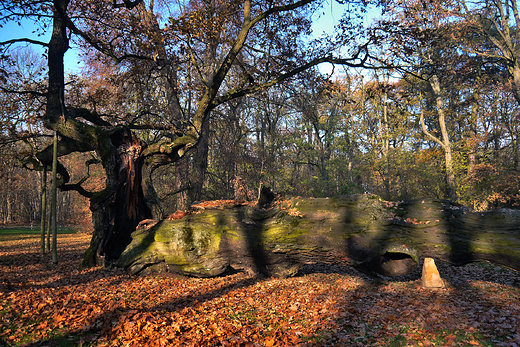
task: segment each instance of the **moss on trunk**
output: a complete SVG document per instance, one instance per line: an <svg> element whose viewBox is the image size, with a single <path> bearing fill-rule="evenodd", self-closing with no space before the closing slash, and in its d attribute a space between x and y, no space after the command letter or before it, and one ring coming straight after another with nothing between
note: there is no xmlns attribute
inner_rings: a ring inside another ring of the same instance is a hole
<svg viewBox="0 0 520 347"><path fill-rule="evenodd" d="M160 271L168 271L195 276L216 276L230 268L284 277L294 275L303 264L316 263L341 263L364 267L388 275L398 275L410 272L416 267L421 257L426 256L440 259L459 265L478 260L487 260L520 270L520 215L514 211L497 211L486 213L472 213L446 200L414 200L399 202L387 202L375 195L356 195L338 199L296 199L279 203L267 209L244 206L207 209L179 220L163 220L147 230L139 229L132 234L132 242L121 255L118 264L133 273Z"/></svg>

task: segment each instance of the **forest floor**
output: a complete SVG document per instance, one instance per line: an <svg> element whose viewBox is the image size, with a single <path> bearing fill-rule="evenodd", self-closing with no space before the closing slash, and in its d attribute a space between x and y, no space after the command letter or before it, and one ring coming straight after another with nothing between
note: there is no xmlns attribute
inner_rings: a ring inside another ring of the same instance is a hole
<svg viewBox="0 0 520 347"><path fill-rule="evenodd" d="M163 276L131 277L119 269L97 268L78 270L82 255L90 240L90 234L80 233L59 235L59 265L53 266L49 255L39 255L39 238L34 235L18 236L0 241L0 346L520 346L520 272L486 263L476 263L456 268L437 260L440 275L448 282L446 289L428 290L420 286L420 268L408 275L397 278L373 278L350 267L309 266L297 277L285 279L266 278L260 279L240 273L209 279Z"/></svg>

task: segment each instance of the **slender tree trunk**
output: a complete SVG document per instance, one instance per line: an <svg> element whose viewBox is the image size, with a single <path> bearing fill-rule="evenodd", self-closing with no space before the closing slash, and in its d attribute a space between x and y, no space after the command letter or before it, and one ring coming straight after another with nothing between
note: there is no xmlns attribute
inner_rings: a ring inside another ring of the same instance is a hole
<svg viewBox="0 0 520 347"><path fill-rule="evenodd" d="M55 130L54 135L53 145L54 145L53 151L52 174L51 200L51 213L52 235L52 260L53 264L58 264L57 251L57 146L58 148L57 139L57 133Z"/></svg>
<svg viewBox="0 0 520 347"><path fill-rule="evenodd" d="M520 156L519 152L520 142L520 136L513 134L513 153L514 169L519 172L520 172Z"/></svg>
<svg viewBox="0 0 520 347"><path fill-rule="evenodd" d="M471 109L471 115L469 127L470 135L469 144L468 165L468 169L467 173L468 175L474 172L476 164L476 156L478 140L477 139L478 117L478 104L479 96L478 89L481 83L482 68L482 64L479 59L477 66L477 71L473 93Z"/></svg>
<svg viewBox="0 0 520 347"><path fill-rule="evenodd" d="M320 166L321 164L321 176L323 183L323 193L326 198L330 195L330 187L329 176L326 164L326 159L324 155L323 156L322 154Z"/></svg>
<svg viewBox="0 0 520 347"><path fill-rule="evenodd" d="M468 168L467 173L469 174L473 173L476 165L477 138L477 102L478 94L475 89L473 96L472 108L471 112L470 127L469 131L470 131L469 147L468 160Z"/></svg>
<svg viewBox="0 0 520 347"><path fill-rule="evenodd" d="M189 180L187 179L189 168L187 160L182 160L175 163L175 191L179 192L176 197L176 210L188 210L189 206L188 201L187 189L186 185Z"/></svg>
<svg viewBox="0 0 520 347"><path fill-rule="evenodd" d="M379 120L379 129L381 140L381 150L383 158L383 175L384 194L385 194L384 198L389 199L390 197L390 185L389 162L389 134L388 117L387 98L388 98L386 89L387 87L387 83L386 78L384 81L385 85L383 95L381 108L382 110L382 116Z"/></svg>
<svg viewBox="0 0 520 347"><path fill-rule="evenodd" d="M6 193L6 213L7 211L6 223L9 224L13 222L13 212L12 214L13 208L13 201L11 189L11 184L12 180L11 176L11 172L8 172L7 186Z"/></svg>
<svg viewBox="0 0 520 347"><path fill-rule="evenodd" d="M456 202L457 198L455 178L453 166L453 160L451 146L445 149L446 176L448 188L448 192L447 194L450 199L451 200Z"/></svg>
<svg viewBox="0 0 520 347"><path fill-rule="evenodd" d="M475 147L476 138L475 140L476 135L472 130L471 132L470 145L470 149L468 155L468 171L467 169L468 174L473 173L476 165L476 145Z"/></svg>
<svg viewBox="0 0 520 347"><path fill-rule="evenodd" d="M47 225L47 233L46 240L47 238L46 247L46 251L49 252L51 251L51 242L52 224L52 212L50 208L48 212Z"/></svg>
<svg viewBox="0 0 520 347"><path fill-rule="evenodd" d="M448 189L447 196L453 201L457 200L455 176L453 166L452 150L446 124L446 115L444 111L444 107L441 92L440 82L437 75L433 75L430 80L430 84L434 92L438 115L438 121L441 132L442 138L440 142L445 152L446 180Z"/></svg>
<svg viewBox="0 0 520 347"><path fill-rule="evenodd" d="M45 233L46 221L46 217L47 209L46 211L47 199L47 193L46 195L47 188L46 184L47 178L47 168L45 164L43 166L42 178L41 189L41 222L40 226L41 234L41 254L45 254Z"/></svg>
<svg viewBox="0 0 520 347"><path fill-rule="evenodd" d="M319 153L320 170L321 178L323 182L323 193L326 198L330 193L329 176L327 168L327 163L329 159L328 151L325 149L326 144L324 140L320 137L318 129L319 129L317 124L314 124L315 131L317 135L316 136L316 140L318 145Z"/></svg>
<svg viewBox="0 0 520 347"><path fill-rule="evenodd" d="M312 179L312 178L314 175L314 166L311 162L311 158L309 156L307 159L308 162L306 166L307 170L308 179ZM311 126L308 126L307 129L307 140L308 144L312 146L314 144L313 129Z"/></svg>

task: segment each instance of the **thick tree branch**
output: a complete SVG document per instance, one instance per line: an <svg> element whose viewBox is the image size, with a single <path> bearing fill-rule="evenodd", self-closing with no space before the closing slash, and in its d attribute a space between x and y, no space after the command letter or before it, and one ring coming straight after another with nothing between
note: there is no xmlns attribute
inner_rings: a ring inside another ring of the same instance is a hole
<svg viewBox="0 0 520 347"><path fill-rule="evenodd" d="M112 126L112 124L102 119L101 117L107 115L99 115L96 113L91 112L88 110L84 108L70 108L68 111L68 115L69 117L74 119L80 117L90 122L95 125L102 126Z"/></svg>
<svg viewBox="0 0 520 347"><path fill-rule="evenodd" d="M75 191L81 195L87 198L91 198L94 194L94 193L88 191L78 184L64 184L66 185L58 186L58 188L62 191Z"/></svg>
<svg viewBox="0 0 520 347"><path fill-rule="evenodd" d="M88 152L93 150L92 146L82 143L66 137L62 137L58 143L58 157L64 156L76 152ZM53 147L54 146L50 145L35 155L41 163L52 163L52 155Z"/></svg>
<svg viewBox="0 0 520 347"><path fill-rule="evenodd" d="M432 140L437 143L443 148L445 148L445 146L443 142L438 138L436 137L427 130L424 120L424 112L421 108L420 119L420 121L423 132L426 135Z"/></svg>
<svg viewBox="0 0 520 347"><path fill-rule="evenodd" d="M186 135L178 138L172 141L162 141L150 146L143 151L143 156L149 158L156 155L165 155L171 157L168 162L177 160L183 156L191 147L195 145L198 139L190 135Z"/></svg>
<svg viewBox="0 0 520 347"><path fill-rule="evenodd" d="M71 118L60 117L62 118L52 120L44 119L44 125L49 129L58 131L58 133L66 137L74 140L82 144L87 148L85 151L90 150L95 150L98 145L99 137L104 134L103 130L97 126L92 126Z"/></svg>

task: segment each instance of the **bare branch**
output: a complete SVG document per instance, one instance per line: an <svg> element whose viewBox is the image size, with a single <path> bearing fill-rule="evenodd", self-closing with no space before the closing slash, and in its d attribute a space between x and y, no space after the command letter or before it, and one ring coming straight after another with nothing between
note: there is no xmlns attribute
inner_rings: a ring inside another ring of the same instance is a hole
<svg viewBox="0 0 520 347"><path fill-rule="evenodd" d="M24 142L30 139L41 138L45 138L52 137L52 135L46 134L33 134L32 133L25 135L21 135L14 137L4 137L0 138L0 147L8 145L15 143L19 141L23 141Z"/></svg>
<svg viewBox="0 0 520 347"><path fill-rule="evenodd" d="M89 177L90 179L90 165L101 163L98 159L92 158L85 162L86 172L84 176L76 183L72 184L65 184L59 187L61 191L69 191L73 190L78 192L81 195L85 197L90 198L95 194L93 193L88 191L83 188L82 185Z"/></svg>
<svg viewBox="0 0 520 347"><path fill-rule="evenodd" d="M0 86L0 90L6 93L13 94L26 95L30 95L42 97L46 97L47 93L38 92L36 91L27 91L11 90L4 87Z"/></svg>
<svg viewBox="0 0 520 347"><path fill-rule="evenodd" d="M213 108L225 102L247 95L266 89L312 67L324 63L328 63L353 67L366 67L366 63L370 56L366 50L366 46L362 46L351 58L335 58L331 56L325 57L317 58L290 71L266 82L240 90L231 90L223 96L213 99L212 108ZM362 58L359 57L363 52L364 54Z"/></svg>
<svg viewBox="0 0 520 347"><path fill-rule="evenodd" d="M48 43L40 41L27 38L20 38L18 39L13 39L5 41L0 41L0 45L11 45L11 44L23 42L33 44L40 45L46 47L48 47Z"/></svg>
<svg viewBox="0 0 520 347"><path fill-rule="evenodd" d="M283 6L275 6L259 14L251 20L246 10L244 21L240 30L233 44L214 75L210 85L199 102L199 106L192 122L194 126L193 130L197 133L201 131L204 120L210 110L220 103L215 103L215 98L219 90L221 85L235 61L239 53L243 47L250 30L259 22L272 14L296 9L310 3L315 0L301 0L294 3ZM309 64L306 68L313 66ZM274 82L270 86L278 82ZM297 73L296 71L291 76ZM302 69L297 72L305 70Z"/></svg>

